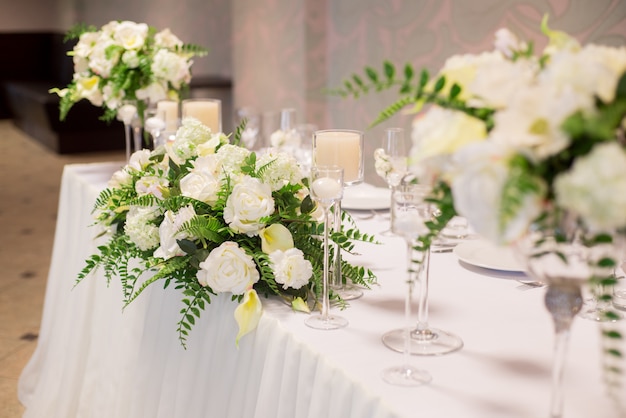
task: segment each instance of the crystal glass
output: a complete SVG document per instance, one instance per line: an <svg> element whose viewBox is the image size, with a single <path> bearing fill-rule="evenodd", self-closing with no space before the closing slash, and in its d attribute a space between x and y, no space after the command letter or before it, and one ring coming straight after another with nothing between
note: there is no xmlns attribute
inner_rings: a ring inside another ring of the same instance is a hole
<svg viewBox="0 0 626 418"><path fill-rule="evenodd" d="M390 189L392 195L400 183L407 170L407 157L404 130L401 128L389 128L385 130L382 142L382 149L385 154L385 158L388 163L385 172L384 179ZM381 232L381 235L386 236L394 235L391 227ZM390 209L390 227L393 223L394 219L394 204Z"/></svg>
<svg viewBox="0 0 626 418"><path fill-rule="evenodd" d="M426 355L433 356L446 354L457 351L463 347L463 342L461 338L449 332L429 325L429 310L428 305L430 262L431 252L429 248L425 249L417 247L422 255L420 259L420 268L418 274L419 292L417 325L407 334L405 329L394 329L383 335L382 340L385 345L392 350L402 352L407 345L407 335L409 338L408 343L409 351L415 355ZM411 190L415 200L426 197L430 190L427 186L416 184L408 184L403 182L400 186L403 190ZM427 212L422 212L424 216L423 222L429 221L436 215L437 209L431 204L422 201L423 206L428 208ZM398 218L394 223L393 231L396 235L401 231L402 225ZM396 219L400 216L399 212L404 209L392 200L392 204L395 205ZM422 233L429 232L425 229Z"/></svg>
<svg viewBox="0 0 626 418"><path fill-rule="evenodd" d="M128 163L132 152L141 149L142 123L139 114L136 101L132 100L123 101L117 112L117 119L123 122L125 130L125 140L126 160Z"/></svg>
<svg viewBox="0 0 626 418"><path fill-rule="evenodd" d="M307 326L317 329L328 330L340 328L345 326L349 323L345 318L335 315L330 315L329 296L329 270L330 266L329 253L329 239L330 219L329 210L331 206L341 200L343 193L343 168L336 166L314 166L311 170L310 185L311 197L323 210L324 229L323 244L323 250L324 254L323 263L323 284L322 305L320 314L308 317L305 322Z"/></svg>
<svg viewBox="0 0 626 418"><path fill-rule="evenodd" d="M173 100L161 100L156 104L157 112L157 117L166 123L161 135L160 142L164 144L171 142L175 139L175 135L181 123L180 108L180 102Z"/></svg>
<svg viewBox="0 0 626 418"><path fill-rule="evenodd" d="M555 333L554 352L552 375L552 391L549 416L554 418L562 416L564 399L563 386L566 353L570 334L571 324L583 306L582 290L591 277L612 277L614 268L606 260L617 260L619 255L613 240L596 240L591 236L583 237L575 221L564 216L557 224L536 226L524 237L516 242L513 248L515 253L525 267L528 274L538 281L547 284L547 291L545 295L545 305L553 320Z"/></svg>
<svg viewBox="0 0 626 418"><path fill-rule="evenodd" d="M238 127L245 119L246 123L245 128L241 134L241 141L246 148L251 150L254 149L257 144L260 132L261 121L261 117L257 110L251 107L242 107L235 110L235 123Z"/></svg>
<svg viewBox="0 0 626 418"><path fill-rule="evenodd" d="M392 195L392 204L395 208L397 214L393 219L392 227L393 233L405 239L406 245L406 264L408 289L405 296L405 326L400 331L403 335L403 343L402 347L403 361L401 365L383 370L383 379L390 384L405 386L415 386L431 382L431 377L428 372L418 369L411 365L410 359L411 351L411 304L416 275L413 262L414 247L419 236L429 231L425 223L431 218L431 209L429 204L424 201L427 192L425 188L409 187L399 187ZM418 266L418 271L424 268L423 263Z"/></svg>
<svg viewBox="0 0 626 418"><path fill-rule="evenodd" d="M165 137L163 133L166 127L165 120L161 118L157 108L150 108L145 110L144 118L145 122L144 127L149 134L152 140L152 145L154 150L160 146L165 145Z"/></svg>
<svg viewBox="0 0 626 418"><path fill-rule="evenodd" d="M222 132L221 100L215 99L207 99L195 98L193 99L187 99L182 101L182 118L193 117L201 121L204 125L208 126L213 133Z"/></svg>
<svg viewBox="0 0 626 418"><path fill-rule="evenodd" d="M295 128L301 139L300 148L296 152L296 157L301 167L304 176L309 177L312 163L312 151L313 135L318 129L315 124L299 124Z"/></svg>
<svg viewBox="0 0 626 418"><path fill-rule="evenodd" d="M363 132L354 130L339 129L335 130L324 130L316 131L313 136L312 155L312 165L336 165L344 169L343 185L347 187L361 183L364 178L364 158L363 154L364 142ZM334 291L344 300L355 299L363 295L362 290L350 283L345 283L341 271L341 255L340 246L336 244L335 259L333 265L333 277L332 286ZM341 200L334 207L334 229L341 229Z"/></svg>

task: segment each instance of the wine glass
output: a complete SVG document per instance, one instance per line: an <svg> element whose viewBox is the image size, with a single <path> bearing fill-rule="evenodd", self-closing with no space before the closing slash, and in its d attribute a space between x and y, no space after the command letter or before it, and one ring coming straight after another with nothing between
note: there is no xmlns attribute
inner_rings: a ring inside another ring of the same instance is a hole
<svg viewBox="0 0 626 418"><path fill-rule="evenodd" d="M415 355L441 355L457 351L463 347L463 341L456 335L438 328L431 327L428 322L428 303L430 259L431 253L430 248L415 247L422 253L418 275L418 282L420 286L418 304L418 319L416 327L407 334L404 329L398 329L392 330L383 335L382 341L390 349L401 352L405 349L408 334L409 351ZM399 186L405 189L414 189L413 193L417 196L426 197L430 191L429 187L420 184L408 183L404 179ZM424 202L424 205L428 207L428 216L425 221L431 220L436 216L437 208ZM397 233L398 227L393 232Z"/></svg>
<svg viewBox="0 0 626 418"><path fill-rule="evenodd" d="M396 214L391 225L393 233L405 239L406 245L406 261L408 290L405 297L405 327L400 331L404 334L402 350L404 363L400 365L383 370L383 379L390 384L405 386L416 386L430 382L432 378L428 372L416 368L410 364L411 346L411 303L416 273L423 269L424 263L419 264L417 272L413 269L413 248L419 236L429 231L425 223L431 218L431 207L424 199L428 190L420 187L396 187L393 193L391 202Z"/></svg>
<svg viewBox="0 0 626 418"><path fill-rule="evenodd" d="M392 197L394 192L400 183L407 170L407 160L404 133L403 128L387 128L385 132L382 143L382 148L375 153L376 158L377 172L382 175L390 190ZM380 234L384 236L389 236L393 235L392 227L394 216L394 205L391 205L390 214L390 227Z"/></svg>
<svg viewBox="0 0 626 418"><path fill-rule="evenodd" d="M236 118L235 123L238 127L245 119L246 123L245 127L241 135L241 141L246 148L252 150L256 145L258 140L260 128L261 120L260 114L252 107L243 107L236 109Z"/></svg>
<svg viewBox="0 0 626 418"><path fill-rule="evenodd" d="M347 187L361 183L364 178L364 167L363 146L364 136L362 131L341 129L325 130L316 131L313 136L312 165L336 165L344 169L343 186ZM333 265L333 277L332 286L334 291L344 300L356 299L363 295L362 290L352 284L344 283L341 271L341 253L339 244L335 244L335 259ZM341 200L334 205L334 229L341 230Z"/></svg>
<svg viewBox="0 0 626 418"><path fill-rule="evenodd" d="M323 263L323 285L322 306L320 314L308 317L304 323L308 326L317 329L328 330L340 328L345 326L349 323L345 318L335 315L330 315L329 298L329 237L330 221L329 210L331 206L341 200L343 193L343 168L336 166L314 166L311 170L310 187L311 197L323 210L324 229L323 242L323 250L324 254Z"/></svg>

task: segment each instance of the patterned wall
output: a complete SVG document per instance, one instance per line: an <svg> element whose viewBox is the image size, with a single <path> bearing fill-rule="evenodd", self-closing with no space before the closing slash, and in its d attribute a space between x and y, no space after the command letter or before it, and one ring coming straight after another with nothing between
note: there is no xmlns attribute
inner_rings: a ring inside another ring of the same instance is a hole
<svg viewBox="0 0 626 418"><path fill-rule="evenodd" d="M315 123L322 128L350 128L366 130L367 156L378 146L384 127L399 126L410 128L410 117L396 116L393 120L373 129L367 129L379 111L394 100L393 92L373 95L356 100L340 99L323 94L324 89L336 87L353 72L360 72L365 65L380 67L383 60L388 59L400 66L407 62L436 71L450 55L466 52L475 52L491 48L493 32L505 25L524 38L533 40L538 48L546 45L538 27L542 16L549 13L551 27L568 32L582 41L626 46L626 0L417 0L234 0L233 39L235 94L235 105L252 105L264 110L274 110L289 106L297 107L301 120ZM380 184L374 173L369 160L365 180Z"/></svg>

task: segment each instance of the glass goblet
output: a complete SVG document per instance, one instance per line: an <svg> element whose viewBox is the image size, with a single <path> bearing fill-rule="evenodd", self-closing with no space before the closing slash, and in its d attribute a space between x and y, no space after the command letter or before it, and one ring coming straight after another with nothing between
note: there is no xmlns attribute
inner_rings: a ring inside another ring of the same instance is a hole
<svg viewBox="0 0 626 418"><path fill-rule="evenodd" d="M408 291L405 296L405 326L401 330L404 336L402 349L403 357L403 364L383 370L383 379L390 384L405 386L416 386L430 382L432 378L428 372L416 368L410 364L411 346L411 303L416 273L413 267L413 248L419 236L428 232L426 223L430 218L430 205L424 201L427 190L416 188L399 188L392 194L392 204L395 208L396 212L392 225L393 232L404 239L406 243L406 251L407 259L406 263ZM419 264L418 271L422 269L425 265Z"/></svg>
<svg viewBox="0 0 626 418"><path fill-rule="evenodd" d="M429 326L429 310L428 306L430 259L431 253L430 248L418 248L422 255L420 261L420 268L418 272L419 293L418 306L418 319L417 324L408 335L403 328L390 331L383 335L382 340L385 345L392 350L402 352L407 344L407 334L409 338L409 351L415 355L429 355L433 356L447 354L461 349L463 345L461 338L449 332ZM412 190L415 196L426 197L430 190L427 186L416 184L401 184L400 188ZM428 211L425 215L425 221L432 220L436 213L436 207L423 201L423 206L428 207ZM400 228L395 226L393 230L398 235ZM399 210L396 204L396 211Z"/></svg>
<svg viewBox="0 0 626 418"><path fill-rule="evenodd" d="M341 199L343 194L343 169L337 166L314 166L311 170L310 186L311 198L322 208L324 224L323 247L324 256L323 259L323 274L322 305L320 314L308 317L305 323L308 326L316 329L329 330L344 327L349 323L345 318L335 315L330 315L329 296L329 238L330 220L329 211L330 207Z"/></svg>
<svg viewBox="0 0 626 418"><path fill-rule="evenodd" d="M354 130L335 129L316 131L313 136L312 159L312 165L336 165L344 169L343 186L347 187L361 183L364 178L364 159L363 155L364 141L363 132ZM332 284L333 290L344 300L356 299L363 295L362 290L352 284L344 283L341 268L341 254L340 247L336 243L335 250L335 259L333 265L333 279ZM338 200L334 206L334 228L339 231L341 227L341 200Z"/></svg>

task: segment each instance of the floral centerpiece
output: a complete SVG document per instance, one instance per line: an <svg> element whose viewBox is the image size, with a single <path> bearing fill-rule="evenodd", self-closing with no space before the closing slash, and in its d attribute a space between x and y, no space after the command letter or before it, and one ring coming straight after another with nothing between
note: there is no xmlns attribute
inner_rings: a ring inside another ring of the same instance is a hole
<svg viewBox="0 0 626 418"><path fill-rule="evenodd" d="M323 229L316 206L309 196L308 182L294 158L287 154L270 151L260 156L238 145L242 128L238 128L232 141L222 133L214 133L195 118L185 118L173 142L152 151L146 149L135 152L125 167L115 173L95 203L96 224L102 227L109 240L90 258L79 275L79 282L100 266L109 281L115 277L121 280L125 304L131 303L148 286L158 281L180 290L183 304L177 332L183 345L189 330L213 295L229 292L239 304L234 314L240 328L237 340L255 328L262 311L259 295L277 295L291 302L294 308L307 311L310 305L315 306L322 292L323 247L320 236ZM374 237L359 232L349 215L344 213L344 228L333 233L332 238L343 251L353 252L355 240L374 243ZM344 274L355 282L367 287L376 280L371 270L344 262L341 267Z"/></svg>
<svg viewBox="0 0 626 418"><path fill-rule="evenodd" d="M626 142L624 136L626 120L626 47L611 47L591 44L583 45L565 33L548 29L546 17L542 23L542 31L550 40L545 49L536 55L532 43L522 41L506 28L496 31L494 50L476 54L455 55L449 58L434 78L425 70L418 74L409 63L399 73L391 62L384 63L382 72L367 66L364 76L356 74L345 81L338 94L357 97L372 91L399 88L400 98L380 113L374 125L408 108L417 113L413 123L413 146L408 163L419 181L432 185L431 200L439 207L440 215L429 224L431 233L421 239L426 247L452 217L458 214L466 218L476 232L495 243L523 247L526 238L537 233L544 238L531 242L535 247L528 264L552 252L553 260L569 258L569 254L545 246L547 231L557 243L574 238L580 246L602 248L601 255L587 260L591 265L582 267L599 300L611 301L610 286L615 283L614 269L626 254L622 243L626 232ZM622 335L610 325L618 316L610 309L605 312L607 322L601 322L608 359L622 356L612 343ZM610 363L606 368L609 374L620 370Z"/></svg>
<svg viewBox="0 0 626 418"><path fill-rule="evenodd" d="M60 119L64 120L72 107L78 101L86 99L93 105L104 108L103 120L109 121L114 119L125 101L133 101L140 116L148 105L167 98L178 101L181 90L187 87L190 82L193 57L206 55L207 51L196 45L184 43L168 29L158 31L144 23L137 23L130 21L111 21L98 30L96 27L79 24L68 31L64 41L78 39L76 46L67 54L73 57L74 73L72 82L65 88L54 88L49 91L60 95Z"/></svg>

